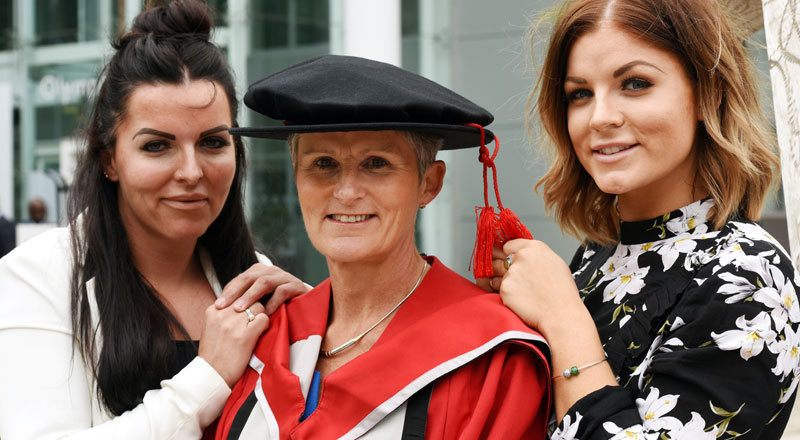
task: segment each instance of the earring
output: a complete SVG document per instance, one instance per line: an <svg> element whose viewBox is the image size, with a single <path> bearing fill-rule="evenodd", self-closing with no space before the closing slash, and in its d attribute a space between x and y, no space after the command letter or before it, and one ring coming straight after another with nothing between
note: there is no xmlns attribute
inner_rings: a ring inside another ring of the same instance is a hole
<svg viewBox="0 0 800 440"><path fill-rule="evenodd" d="M105 172L103 172L103 174L105 178L110 180L108 174Z"/></svg>
<svg viewBox="0 0 800 440"><path fill-rule="evenodd" d="M420 209L425 209L426 205L424 202L422 205L421 203L420 207L419 205Z"/></svg>

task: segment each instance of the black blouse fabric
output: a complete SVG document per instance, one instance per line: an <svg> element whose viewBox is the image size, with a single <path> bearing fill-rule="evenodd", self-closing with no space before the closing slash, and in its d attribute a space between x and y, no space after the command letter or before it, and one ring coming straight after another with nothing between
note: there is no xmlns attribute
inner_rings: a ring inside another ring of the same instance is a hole
<svg viewBox="0 0 800 440"><path fill-rule="evenodd" d="M173 364L168 374L164 379L164 380L172 378L192 361L198 355L198 347L199 341L173 340L173 342L175 349L175 355Z"/></svg>
<svg viewBox="0 0 800 440"><path fill-rule="evenodd" d="M621 223L621 243L609 247L591 246L581 247L570 265L585 305L592 314L611 367L621 386L601 388L575 403L552 435L552 439L779 439L790 414L797 385L800 311L796 294L800 280L788 256L774 238L756 224L745 220L730 220L718 231L705 219L714 202L707 198L652 220Z"/></svg>

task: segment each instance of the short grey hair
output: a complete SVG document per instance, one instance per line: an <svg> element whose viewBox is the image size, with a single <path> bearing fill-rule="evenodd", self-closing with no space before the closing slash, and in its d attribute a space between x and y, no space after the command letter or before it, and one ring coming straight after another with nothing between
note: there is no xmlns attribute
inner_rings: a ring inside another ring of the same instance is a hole
<svg viewBox="0 0 800 440"><path fill-rule="evenodd" d="M420 181L422 179L426 170L436 159L437 152L442 149L444 142L444 138L440 135L424 132L400 130L409 144L414 149L416 156ZM293 167L296 173L296 160L299 141L300 133L292 133L287 138Z"/></svg>

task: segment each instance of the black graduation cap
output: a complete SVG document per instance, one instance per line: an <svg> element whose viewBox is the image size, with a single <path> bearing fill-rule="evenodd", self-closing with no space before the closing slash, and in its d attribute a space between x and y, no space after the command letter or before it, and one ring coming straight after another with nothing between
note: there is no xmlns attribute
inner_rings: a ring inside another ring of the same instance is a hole
<svg viewBox="0 0 800 440"><path fill-rule="evenodd" d="M286 139L290 134L299 133L374 130L410 130L438 135L444 138L443 150L481 146L483 130L487 144L495 139L490 130L480 129L494 121L491 113L460 95L424 77L387 63L350 56L324 55L294 65L251 84L244 98L245 104L255 111L274 119L284 121L284 125L231 128L230 133L245 136L278 139Z"/></svg>

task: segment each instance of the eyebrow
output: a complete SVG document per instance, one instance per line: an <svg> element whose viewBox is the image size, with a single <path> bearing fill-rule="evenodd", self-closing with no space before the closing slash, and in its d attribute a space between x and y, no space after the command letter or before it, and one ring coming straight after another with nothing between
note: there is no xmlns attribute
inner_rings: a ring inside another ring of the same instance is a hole
<svg viewBox="0 0 800 440"><path fill-rule="evenodd" d="M229 129L229 127L228 126L223 124L223 125L218 126L209 130L207 130L201 133L199 137L204 137L221 131L225 131Z"/></svg>
<svg viewBox="0 0 800 440"><path fill-rule="evenodd" d="M320 153L325 154L333 154L339 150L340 146L332 146L327 143L315 143L317 144L304 145L302 153L307 154L316 154ZM392 143L381 143L365 148L365 150L370 153L378 152L389 153L397 153L399 146ZM300 149L298 147L298 153L300 153Z"/></svg>
<svg viewBox="0 0 800 440"><path fill-rule="evenodd" d="M157 130L149 128L143 128L136 132L131 139L133 139L142 134L150 134L166 138L172 140L176 139L175 135Z"/></svg>
<svg viewBox="0 0 800 440"><path fill-rule="evenodd" d="M576 77L574 77L566 76L568 77L565 77L565 82L572 82L580 84L585 84L588 82L584 79Z"/></svg>
<svg viewBox="0 0 800 440"><path fill-rule="evenodd" d="M648 62L641 60L634 60L626 64L615 70L612 74L614 78L617 78L636 66L641 65L647 66L655 69L663 73L661 69L654 65ZM585 84L588 82L583 78L567 76L564 81L567 82L573 82L579 84Z"/></svg>
<svg viewBox="0 0 800 440"><path fill-rule="evenodd" d="M616 70L612 74L614 78L616 78L622 75L629 70L636 66L641 65L648 66L657 70L663 73L663 71L656 66L648 62L641 60L634 60L622 66Z"/></svg>
<svg viewBox="0 0 800 440"><path fill-rule="evenodd" d="M339 147L319 146L306 146L302 149L298 149L298 154L308 155L315 154L326 154L330 155L335 154L341 149ZM399 154L396 149L388 147L375 147L366 149L366 154L377 154L381 153L390 154Z"/></svg>
<svg viewBox="0 0 800 440"><path fill-rule="evenodd" d="M149 128L141 128L132 138L132 139L136 137L141 134L149 134L158 136L166 138L172 140L176 139L175 135L161 131ZM214 128L202 132L199 136L201 138L218 132L227 130L229 127L223 124Z"/></svg>

